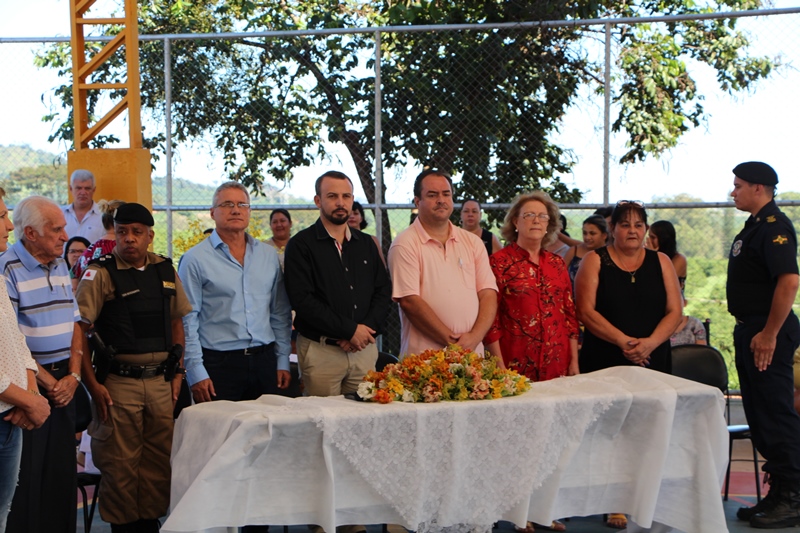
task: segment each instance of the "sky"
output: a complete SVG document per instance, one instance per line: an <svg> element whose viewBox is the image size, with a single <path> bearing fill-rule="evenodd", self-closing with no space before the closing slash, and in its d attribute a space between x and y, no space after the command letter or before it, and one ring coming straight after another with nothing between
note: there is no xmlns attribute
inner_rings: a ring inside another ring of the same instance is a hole
<svg viewBox="0 0 800 533"><path fill-rule="evenodd" d="M660 158L632 165L612 164L610 175L610 199L638 199L651 202L653 198L686 193L706 201L727 201L732 181L731 169L741 161L760 160L770 163L779 174L781 191L800 191L796 154L800 146L797 122L800 117L800 103L795 88L800 85L800 39L800 14L754 20L743 20L741 24L754 28L755 51L773 56L779 54L788 66L768 80L760 83L752 93L731 96L720 91L709 68L692 70L705 97L703 104L709 115L708 123L684 135L679 145ZM47 143L52 127L40 119L48 110L48 100L41 95L59 83L54 73L35 68L32 63L34 46L29 45L0 43L0 68L5 74L0 85L0 97L7 105L0 107L0 145L26 144L34 148L63 153L64 147ZM603 166L602 101L598 99L573 106L562 124L559 142L574 151L579 161L571 175L561 176L565 184L582 190L585 203L601 203L603 199ZM0 0L0 37L44 37L69 35L69 9L67 0L36 0L28 2ZM173 176L216 185L223 180L221 162L206 155L207 150L196 151L185 147L175 154ZM287 192L311 199L314 179L325 170L335 167L355 177L355 171L342 150L333 150L341 155L341 161L297 170ZM410 203L413 177L420 169L410 167L399 177L391 170L385 170L389 203ZM625 152L620 139L612 140L612 162ZM775 1L775 7L800 6L800 0ZM162 158L153 175L163 176L165 172ZM99 0L92 11L102 14L104 0ZM365 196L357 185L356 197L363 200Z"/></svg>

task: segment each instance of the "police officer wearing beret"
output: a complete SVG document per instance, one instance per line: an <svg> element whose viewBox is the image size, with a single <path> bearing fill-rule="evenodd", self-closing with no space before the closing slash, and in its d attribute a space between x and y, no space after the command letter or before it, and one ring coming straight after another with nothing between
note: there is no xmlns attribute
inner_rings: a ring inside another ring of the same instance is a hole
<svg viewBox="0 0 800 533"><path fill-rule="evenodd" d="M158 519L168 511L170 491L170 458L173 429L173 409L183 377L181 372L184 337L182 318L192 310L170 260L147 250L153 239L154 220L148 209L138 203L128 203L119 207L114 215L116 246L111 253L92 262L81 278L76 294L84 332L92 325L102 341L117 354L106 360L107 376L94 375L87 342L84 348L83 377L93 399L96 415L90 426L93 458L102 475L100 506L101 517L111 524L112 532L137 533L158 533ZM103 355L95 343L95 363Z"/></svg>
<svg viewBox="0 0 800 533"><path fill-rule="evenodd" d="M793 407L793 353L800 343L800 325L792 309L798 286L797 241L793 225L773 201L778 178L771 166L761 162L746 162L734 167L734 188L731 194L737 209L751 213L743 229L735 238L729 256L727 288L728 310L736 319L734 334L736 365L741 387L743 406L756 448L766 460L763 469L770 477L770 490L767 496L753 507L740 508L736 516L757 528L780 528L800 525L800 417Z"/></svg>

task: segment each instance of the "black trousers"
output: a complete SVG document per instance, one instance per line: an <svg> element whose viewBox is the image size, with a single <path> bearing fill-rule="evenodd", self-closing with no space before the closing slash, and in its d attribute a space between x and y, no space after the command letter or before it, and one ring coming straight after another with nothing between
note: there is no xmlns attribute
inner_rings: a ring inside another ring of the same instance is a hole
<svg viewBox="0 0 800 533"><path fill-rule="evenodd" d="M794 408L793 354L800 343L800 324L795 314L791 313L778 333L776 347L771 364L762 372L756 369L750 343L753 337L762 330L766 322L766 317L749 317L737 322L734 332L734 339L737 372L739 376L744 410L756 448L767 461L761 468L775 478L790 482L800 482L800 417Z"/></svg>
<svg viewBox="0 0 800 533"><path fill-rule="evenodd" d="M254 400L265 394L281 394L277 386L277 362L273 343L261 353L250 355L234 352L222 352L203 348L203 364L213 384L216 394L215 400L228 400L233 401Z"/></svg>
<svg viewBox="0 0 800 533"><path fill-rule="evenodd" d="M75 533L77 508L75 420L75 398L66 407L56 408L51 404L51 413L42 427L31 431L23 430L23 444L18 486L13 499L7 525L7 533ZM60 379L69 373L66 360L58 370L48 370L56 379ZM40 387L40 393L45 394L45 390Z"/></svg>

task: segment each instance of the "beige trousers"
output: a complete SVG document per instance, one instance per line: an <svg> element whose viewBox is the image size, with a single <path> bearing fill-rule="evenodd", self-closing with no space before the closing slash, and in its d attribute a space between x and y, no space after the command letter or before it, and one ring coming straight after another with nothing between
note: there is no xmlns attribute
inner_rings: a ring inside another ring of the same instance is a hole
<svg viewBox="0 0 800 533"><path fill-rule="evenodd" d="M368 371L374 370L378 355L377 345L373 344L358 352L350 353L346 352L337 346L320 343L298 335L297 341L298 361L304 385L304 396L333 396L355 392Z"/></svg>

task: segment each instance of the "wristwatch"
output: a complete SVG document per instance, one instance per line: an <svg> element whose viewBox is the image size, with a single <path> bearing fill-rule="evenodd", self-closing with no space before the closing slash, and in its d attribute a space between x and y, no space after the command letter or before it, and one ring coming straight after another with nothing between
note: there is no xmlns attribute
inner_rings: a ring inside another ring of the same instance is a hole
<svg viewBox="0 0 800 533"><path fill-rule="evenodd" d="M73 377L77 380L78 383L81 383L81 376L78 374L74 372L71 372L69 375Z"/></svg>

